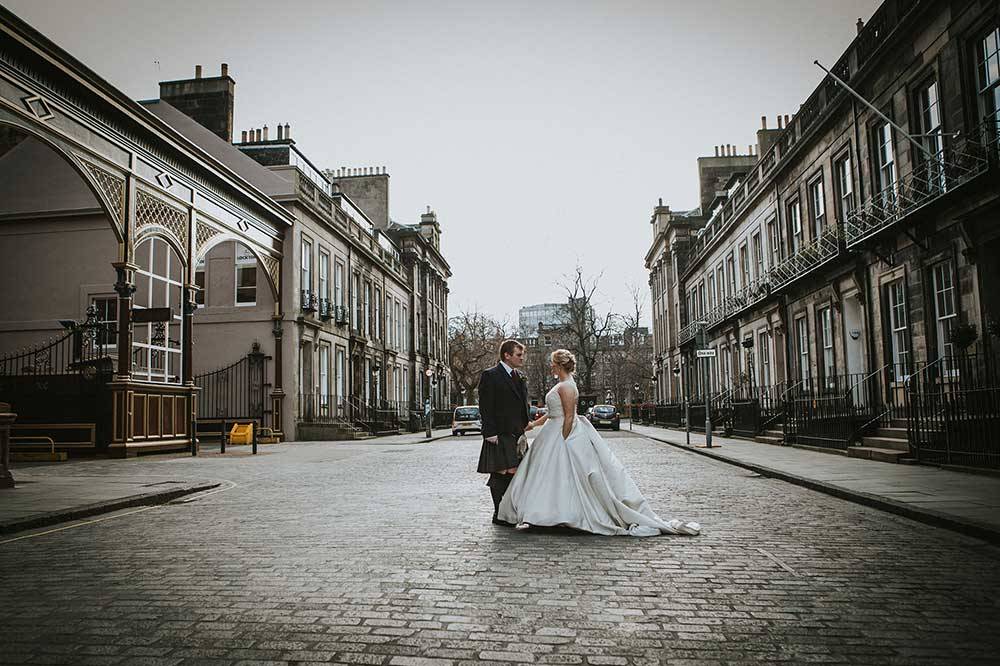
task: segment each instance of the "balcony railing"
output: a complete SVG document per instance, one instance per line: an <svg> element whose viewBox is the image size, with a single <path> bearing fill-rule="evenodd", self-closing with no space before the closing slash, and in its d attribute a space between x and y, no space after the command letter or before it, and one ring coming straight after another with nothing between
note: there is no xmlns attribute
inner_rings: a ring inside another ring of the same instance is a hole
<svg viewBox="0 0 1000 666"><path fill-rule="evenodd" d="M318 299L316 294L309 290L301 290L301 308L303 312L310 313L317 311L318 306Z"/></svg>
<svg viewBox="0 0 1000 666"><path fill-rule="evenodd" d="M320 298L318 302L318 314L321 319L325 321L331 319L333 315L333 306L330 300L326 298Z"/></svg>
<svg viewBox="0 0 1000 666"><path fill-rule="evenodd" d="M838 254L841 234L840 225L833 224L825 227L822 231L820 236L801 248L798 252L786 258L771 269L769 283L772 291L776 291L782 287L805 275Z"/></svg>
<svg viewBox="0 0 1000 666"><path fill-rule="evenodd" d="M336 325L347 325L349 322L349 312L347 306L341 305L333 306L333 317Z"/></svg>
<svg viewBox="0 0 1000 666"><path fill-rule="evenodd" d="M860 207L846 215L845 228L846 245L851 248L902 220L915 211L963 185L989 169L991 154L996 158L996 148L997 126L995 120L960 136L953 142L930 159L925 160L891 186L877 193Z"/></svg>

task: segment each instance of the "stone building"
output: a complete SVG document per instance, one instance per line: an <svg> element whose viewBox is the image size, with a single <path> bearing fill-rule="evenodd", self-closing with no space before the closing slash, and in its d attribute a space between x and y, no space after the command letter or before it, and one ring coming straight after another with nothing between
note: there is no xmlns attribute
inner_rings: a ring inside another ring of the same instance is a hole
<svg viewBox="0 0 1000 666"><path fill-rule="evenodd" d="M967 445L970 424L985 421L968 408L970 392L997 390L990 363L1000 302L997 262L988 259L1000 249L1000 181L997 174L997 125L1000 118L1000 34L995 2L886 0L836 62L822 81L793 116L778 117L778 129L768 129L766 118L748 153L709 173L710 158L698 159L701 207L681 214L660 203L652 214L653 243L646 256L654 307L654 366L658 402L675 405L686 395L714 397L737 430L752 434L775 427L787 441L850 449L851 454L996 465L998 449L980 442ZM696 346L715 350L715 358L695 367L690 354ZM995 424L995 406L985 423Z"/></svg>

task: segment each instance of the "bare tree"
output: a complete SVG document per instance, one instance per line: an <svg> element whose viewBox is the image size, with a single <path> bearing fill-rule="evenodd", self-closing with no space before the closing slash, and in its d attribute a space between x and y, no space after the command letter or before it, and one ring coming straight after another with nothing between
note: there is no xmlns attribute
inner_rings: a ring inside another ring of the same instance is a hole
<svg viewBox="0 0 1000 666"><path fill-rule="evenodd" d="M449 360L454 394L452 400L457 402L463 392L467 400L471 400L475 394L482 371L496 362L498 350L501 342L509 335L507 322L499 321L486 314L476 311L472 312L462 312L449 319Z"/></svg>
<svg viewBox="0 0 1000 666"><path fill-rule="evenodd" d="M581 379L583 392L587 394L593 393L593 378L603 342L613 331L616 323L616 316L610 312L598 315L595 305L595 299L602 273L592 278L586 276L582 267L578 263L573 274L565 278L561 285L568 298L563 326L570 349L576 355L579 365L577 372Z"/></svg>

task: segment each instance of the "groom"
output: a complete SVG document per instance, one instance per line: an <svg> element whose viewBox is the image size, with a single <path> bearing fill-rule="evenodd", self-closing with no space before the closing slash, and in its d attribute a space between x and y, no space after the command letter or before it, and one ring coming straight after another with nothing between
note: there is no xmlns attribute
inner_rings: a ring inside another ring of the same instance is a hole
<svg viewBox="0 0 1000 666"><path fill-rule="evenodd" d="M528 427L529 418L528 395L525 379L520 369L524 362L525 347L517 341L508 339L501 344L499 364L482 372L479 384L479 402L482 426L483 442L477 472L490 475L488 481L494 506L492 523L507 525L497 515L500 502L521 460L518 443Z"/></svg>

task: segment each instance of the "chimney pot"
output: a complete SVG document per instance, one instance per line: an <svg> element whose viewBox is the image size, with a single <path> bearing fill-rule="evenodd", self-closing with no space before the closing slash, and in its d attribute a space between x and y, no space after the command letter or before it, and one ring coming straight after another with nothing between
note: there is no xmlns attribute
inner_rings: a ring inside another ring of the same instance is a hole
<svg viewBox="0 0 1000 666"><path fill-rule="evenodd" d="M247 140L247 132L245 129L241 134L241 142L246 144Z"/></svg>
<svg viewBox="0 0 1000 666"><path fill-rule="evenodd" d="M767 130L767 120L766 115L762 115L761 118L761 129Z"/></svg>
<svg viewBox="0 0 1000 666"><path fill-rule="evenodd" d="M196 65L195 70L195 78L197 79L201 79L202 77L202 65Z"/></svg>
<svg viewBox="0 0 1000 666"><path fill-rule="evenodd" d="M221 66L221 74L223 77L228 76L229 72L228 71L228 64L226 63L222 63Z"/></svg>
<svg viewBox="0 0 1000 666"><path fill-rule="evenodd" d="M715 157L719 157L719 147L717 144L714 148Z"/></svg>
<svg viewBox="0 0 1000 666"><path fill-rule="evenodd" d="M781 115L778 115L777 120L778 129L783 129L783 126L782 119Z"/></svg>
<svg viewBox="0 0 1000 666"><path fill-rule="evenodd" d="M857 33L860 34L863 30L865 26L863 20L859 17L856 24Z"/></svg>
<svg viewBox="0 0 1000 666"><path fill-rule="evenodd" d="M256 137L256 141L259 142L262 140L262 130L260 129L256 129L255 131Z"/></svg>
<svg viewBox="0 0 1000 666"><path fill-rule="evenodd" d="M263 130L263 139L264 141L268 141L268 135L269 131L267 125L264 125Z"/></svg>
<svg viewBox="0 0 1000 666"><path fill-rule="evenodd" d="M788 127L790 123L789 122L790 118L788 114L785 114L784 116L784 120L786 128Z"/></svg>
<svg viewBox="0 0 1000 666"><path fill-rule="evenodd" d="M753 146L749 144L748 145L748 155L753 155Z"/></svg>
<svg viewBox="0 0 1000 666"><path fill-rule="evenodd" d="M279 140L283 139L283 127L281 123L277 124L277 139Z"/></svg>
<svg viewBox="0 0 1000 666"><path fill-rule="evenodd" d="M663 206L663 200L661 196L658 201L659 208Z"/></svg>
<svg viewBox="0 0 1000 666"><path fill-rule="evenodd" d="M285 138L287 139L291 139L290 126L287 122L284 126L285 130Z"/></svg>

